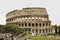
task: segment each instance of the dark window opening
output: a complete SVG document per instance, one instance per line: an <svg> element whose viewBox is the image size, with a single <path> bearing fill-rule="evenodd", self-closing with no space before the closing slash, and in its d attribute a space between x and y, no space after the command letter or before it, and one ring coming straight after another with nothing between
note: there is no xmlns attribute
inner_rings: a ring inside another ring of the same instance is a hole
<svg viewBox="0 0 60 40"><path fill-rule="evenodd" d="M44 34L44 30L43 28L43 32Z"/></svg>
<svg viewBox="0 0 60 40"><path fill-rule="evenodd" d="M40 28L39 33L41 33L41 29Z"/></svg>
<svg viewBox="0 0 60 40"><path fill-rule="evenodd" d="M47 30L46 28L46 32L47 34Z"/></svg>
<svg viewBox="0 0 60 40"><path fill-rule="evenodd" d="M25 23L25 26L27 26L27 23Z"/></svg>
<svg viewBox="0 0 60 40"><path fill-rule="evenodd" d="M36 23L36 28L38 25L38 23Z"/></svg>
<svg viewBox="0 0 60 40"><path fill-rule="evenodd" d="M39 25L41 28L41 23Z"/></svg>
<svg viewBox="0 0 60 40"><path fill-rule="evenodd" d="M38 30L36 28L36 33L38 33Z"/></svg>
<svg viewBox="0 0 60 40"><path fill-rule="evenodd" d="M34 23L32 23L32 26L34 26Z"/></svg>
<svg viewBox="0 0 60 40"><path fill-rule="evenodd" d="M30 29L29 30L30 32Z"/></svg>
<svg viewBox="0 0 60 40"><path fill-rule="evenodd" d="M20 24L19 25L20 27Z"/></svg>
<svg viewBox="0 0 60 40"><path fill-rule="evenodd" d="M45 26L43 22L43 28Z"/></svg>
<svg viewBox="0 0 60 40"><path fill-rule="evenodd" d="M32 20L34 20L33 18Z"/></svg>
<svg viewBox="0 0 60 40"><path fill-rule="evenodd" d="M50 28L49 31L50 33Z"/></svg>
<svg viewBox="0 0 60 40"><path fill-rule="evenodd" d="M22 26L23 28L23 23Z"/></svg>
<svg viewBox="0 0 60 40"><path fill-rule="evenodd" d="M33 34L34 33L34 29L32 29Z"/></svg>
<svg viewBox="0 0 60 40"><path fill-rule="evenodd" d="M29 24L28 22L28 26L31 26L30 22Z"/></svg>

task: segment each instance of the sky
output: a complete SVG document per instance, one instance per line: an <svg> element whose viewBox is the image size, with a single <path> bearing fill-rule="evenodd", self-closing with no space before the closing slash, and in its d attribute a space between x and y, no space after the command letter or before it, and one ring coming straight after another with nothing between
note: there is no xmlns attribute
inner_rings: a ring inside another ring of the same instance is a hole
<svg viewBox="0 0 60 40"><path fill-rule="evenodd" d="M16 9L21 10L22 8L31 7L41 7L46 8L47 12L49 16L50 21L51 19L52 25L60 25L60 0L0 0L0 24L6 24L6 14L11 11Z"/></svg>

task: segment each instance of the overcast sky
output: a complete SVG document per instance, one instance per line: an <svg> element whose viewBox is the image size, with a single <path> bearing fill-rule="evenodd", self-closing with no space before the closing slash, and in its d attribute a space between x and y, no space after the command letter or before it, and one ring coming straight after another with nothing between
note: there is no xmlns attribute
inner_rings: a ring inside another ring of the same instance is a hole
<svg viewBox="0 0 60 40"><path fill-rule="evenodd" d="M43 7L47 9L47 12L49 16L50 21L51 19L52 25L55 24L60 25L60 0L0 0L0 24L6 24L6 14L11 11L17 9L19 10L26 7Z"/></svg>

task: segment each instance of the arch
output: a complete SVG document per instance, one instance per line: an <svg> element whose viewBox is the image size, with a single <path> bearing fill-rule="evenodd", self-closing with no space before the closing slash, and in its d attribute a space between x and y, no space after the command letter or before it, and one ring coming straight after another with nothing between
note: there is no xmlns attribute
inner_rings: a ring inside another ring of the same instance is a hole
<svg viewBox="0 0 60 40"><path fill-rule="evenodd" d="M28 23L28 26L31 26L31 23Z"/></svg>
<svg viewBox="0 0 60 40"><path fill-rule="evenodd" d="M38 33L38 29L36 29L36 33Z"/></svg>
<svg viewBox="0 0 60 40"><path fill-rule="evenodd" d="M23 28L23 24L22 22L22 26Z"/></svg>
<svg viewBox="0 0 60 40"><path fill-rule="evenodd" d="M43 24L43 28L45 26L44 22Z"/></svg>
<svg viewBox="0 0 60 40"><path fill-rule="evenodd" d="M32 33L34 33L34 29L32 29Z"/></svg>
<svg viewBox="0 0 60 40"><path fill-rule="evenodd" d="M39 33L41 33L41 29L40 28Z"/></svg>
<svg viewBox="0 0 60 40"><path fill-rule="evenodd" d="M44 30L43 28L43 32L44 34Z"/></svg>
<svg viewBox="0 0 60 40"><path fill-rule="evenodd" d="M34 23L32 23L33 28L34 27Z"/></svg>
<svg viewBox="0 0 60 40"><path fill-rule="evenodd" d="M28 19L31 19L29 16Z"/></svg>
<svg viewBox="0 0 60 40"><path fill-rule="evenodd" d="M36 28L38 25L38 23L36 23Z"/></svg>
<svg viewBox="0 0 60 40"><path fill-rule="evenodd" d="M19 25L20 27L20 22Z"/></svg>
<svg viewBox="0 0 60 40"><path fill-rule="evenodd" d="M24 18L27 19L27 17Z"/></svg>
<svg viewBox="0 0 60 40"><path fill-rule="evenodd" d="M24 20L24 18L21 19Z"/></svg>
<svg viewBox="0 0 60 40"><path fill-rule="evenodd" d="M25 28L27 25L27 23L25 23Z"/></svg>
<svg viewBox="0 0 60 40"><path fill-rule="evenodd" d="M46 34L48 30L46 28Z"/></svg>
<svg viewBox="0 0 60 40"><path fill-rule="evenodd" d="M34 17L31 18L34 19Z"/></svg>
<svg viewBox="0 0 60 40"><path fill-rule="evenodd" d="M38 17L36 17L36 20L38 20Z"/></svg>
<svg viewBox="0 0 60 40"><path fill-rule="evenodd" d="M38 18L41 19L41 17Z"/></svg>
<svg viewBox="0 0 60 40"><path fill-rule="evenodd" d="M41 23L39 23L40 28L41 27Z"/></svg>

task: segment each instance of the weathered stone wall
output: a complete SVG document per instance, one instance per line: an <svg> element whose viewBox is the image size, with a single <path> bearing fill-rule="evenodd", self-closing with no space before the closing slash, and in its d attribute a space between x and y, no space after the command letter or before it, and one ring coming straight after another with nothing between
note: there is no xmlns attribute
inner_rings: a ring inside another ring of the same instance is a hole
<svg viewBox="0 0 60 40"><path fill-rule="evenodd" d="M24 28L26 30L23 30L28 32L26 33L33 33L33 32L38 34L43 33L52 33L52 29L51 22L49 19L49 17L45 8L24 8L21 10L14 10L10 12L6 15L6 23L9 24L14 24L20 27L20 28Z"/></svg>

